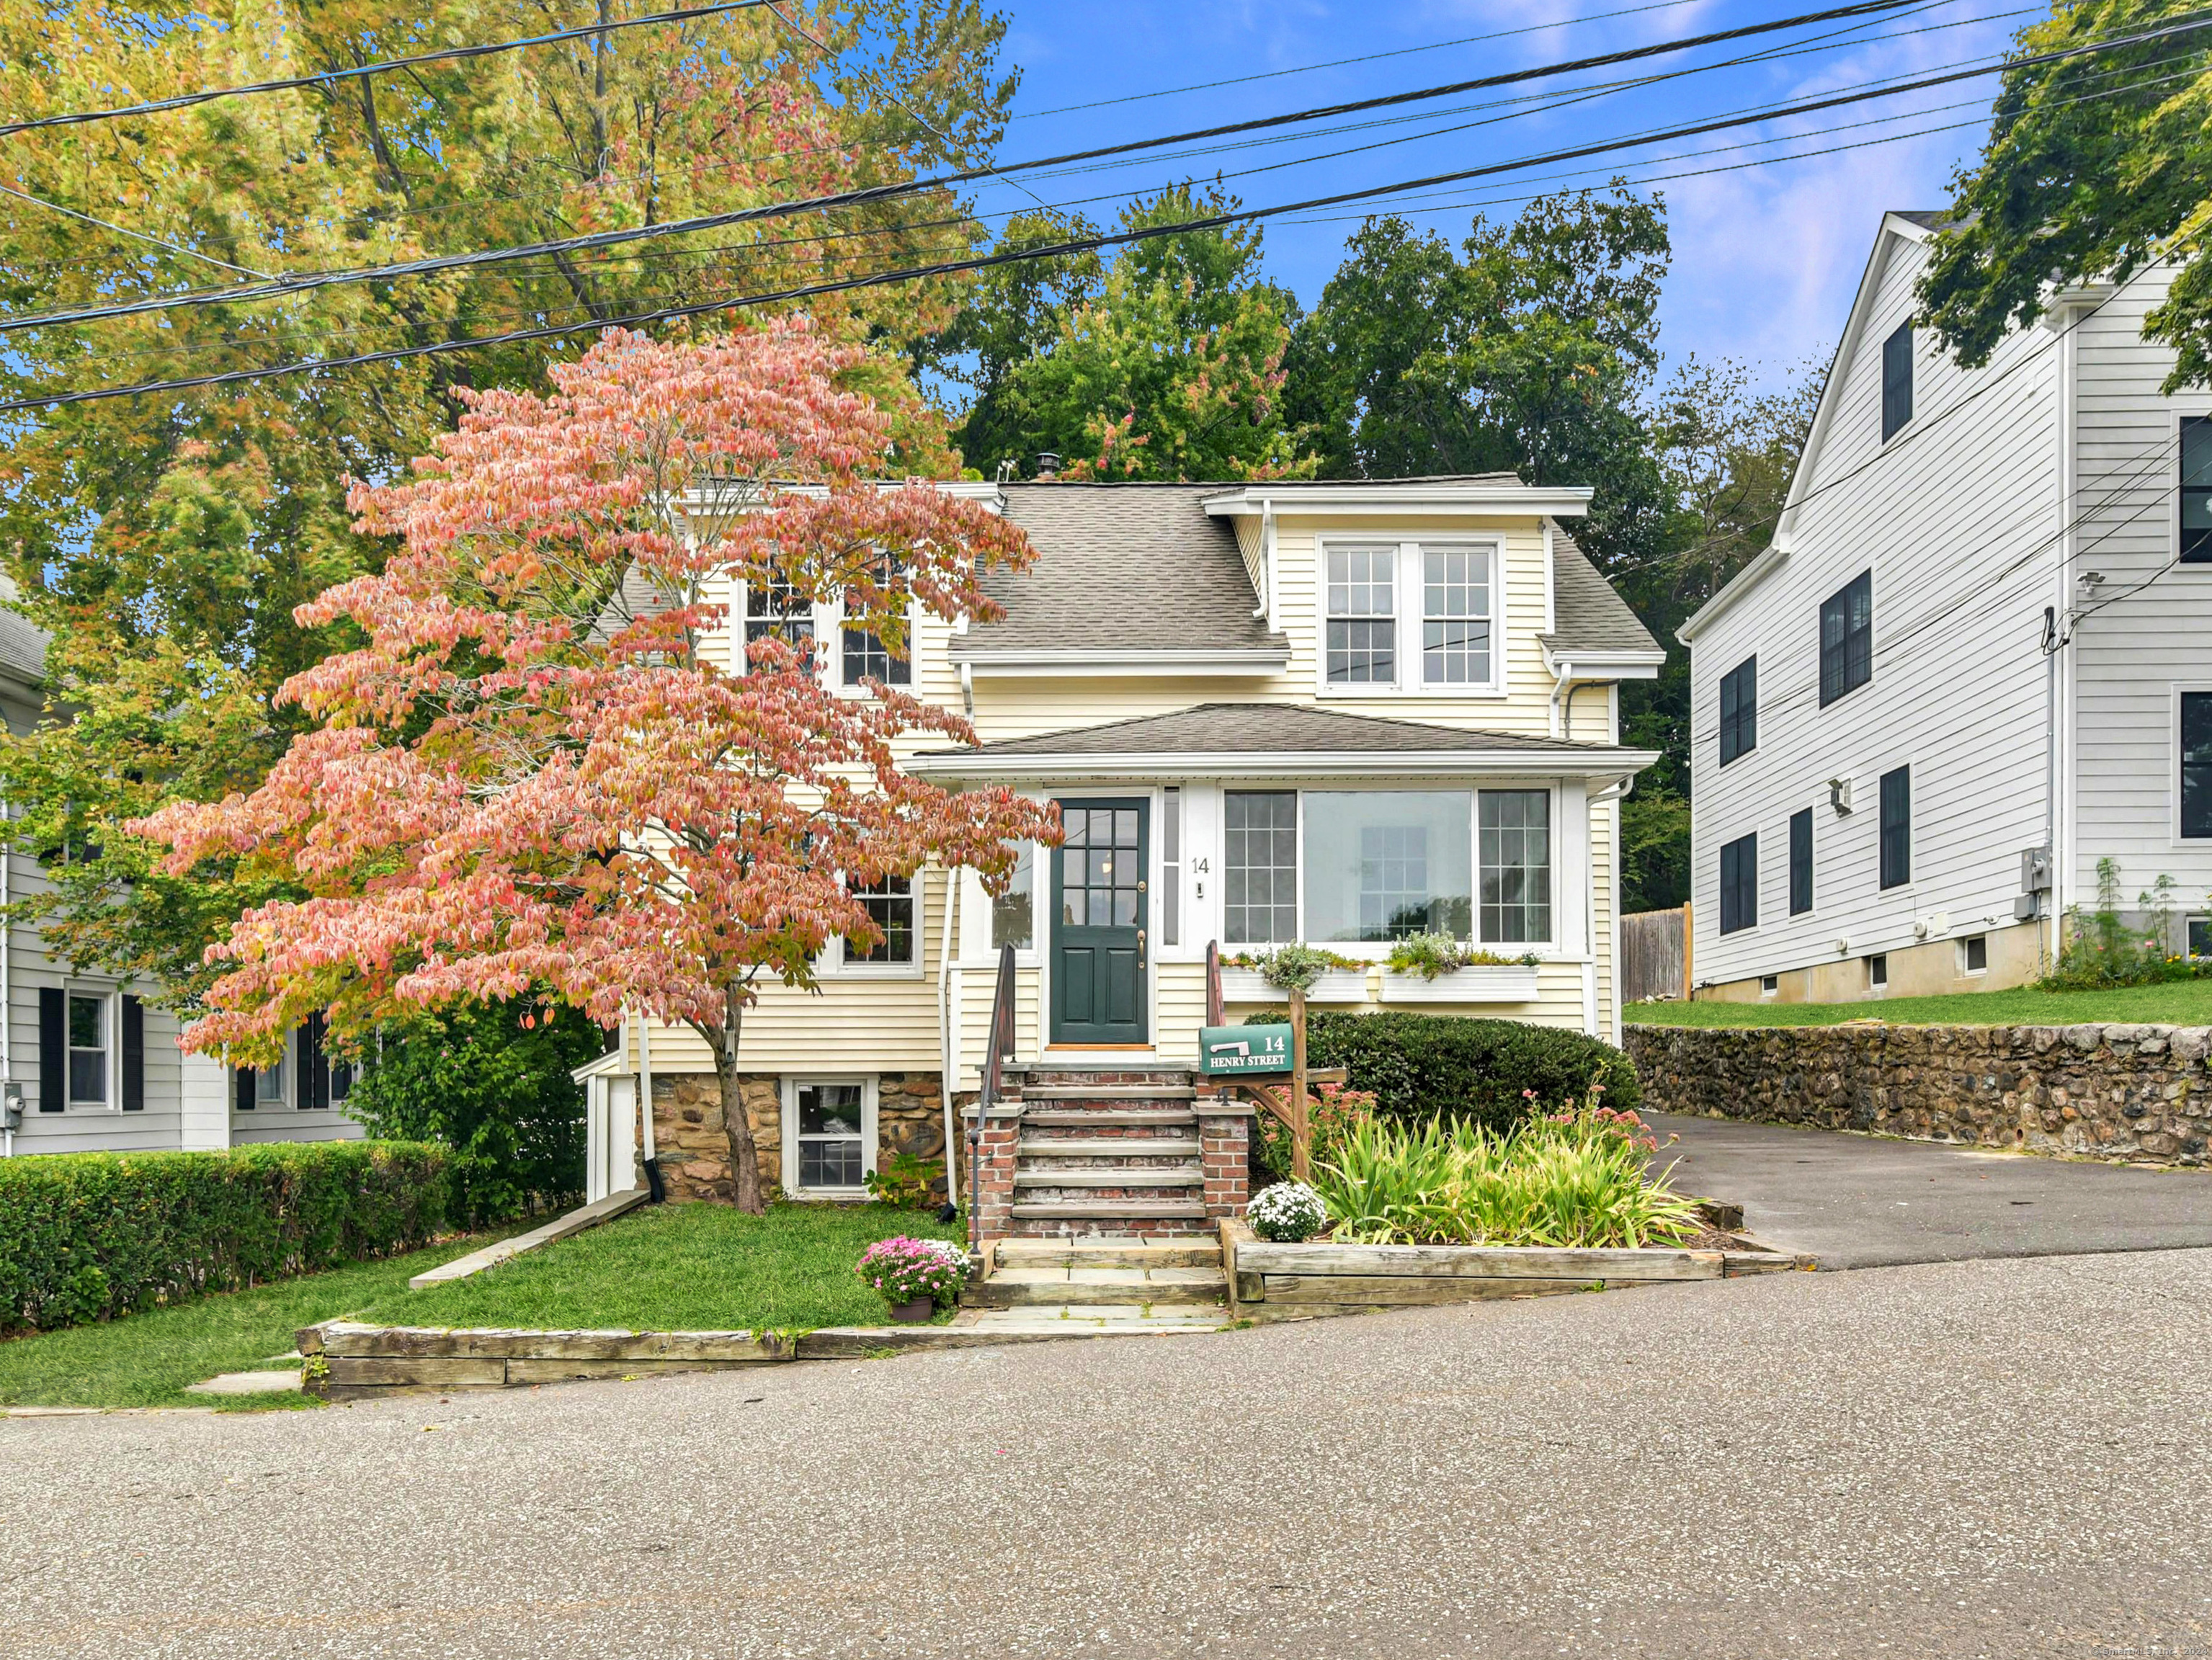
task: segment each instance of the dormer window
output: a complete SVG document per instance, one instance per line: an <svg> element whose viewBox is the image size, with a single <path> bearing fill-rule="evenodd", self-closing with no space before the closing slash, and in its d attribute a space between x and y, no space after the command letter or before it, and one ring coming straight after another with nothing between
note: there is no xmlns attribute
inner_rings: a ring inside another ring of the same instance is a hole
<svg viewBox="0 0 2212 1660"><path fill-rule="evenodd" d="M1437 544L1351 542L1326 544L1322 553L1322 691L1346 695L1394 690L1447 694L1496 692L1499 675L1496 637L1498 558L1494 544Z"/></svg>
<svg viewBox="0 0 2212 1660"><path fill-rule="evenodd" d="M784 579L771 573L746 586L745 639L748 646L764 638L775 637L796 647L811 647L815 635L812 600Z"/></svg>

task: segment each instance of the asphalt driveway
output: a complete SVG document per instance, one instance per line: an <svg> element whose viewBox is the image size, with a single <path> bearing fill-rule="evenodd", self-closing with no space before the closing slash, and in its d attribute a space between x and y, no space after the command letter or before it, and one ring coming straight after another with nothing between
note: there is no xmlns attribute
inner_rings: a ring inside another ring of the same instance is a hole
<svg viewBox="0 0 2212 1660"><path fill-rule="evenodd" d="M1176 1338L1105 1340L375 1403L264 1416L118 1416L0 1420L0 1655L389 1659L600 1657L1161 1657L1773 1660L2207 1655L2212 1640L2212 1252L2170 1252L1782 1275L1440 1309Z"/></svg>
<svg viewBox="0 0 2212 1660"><path fill-rule="evenodd" d="M2212 1246L2212 1171L2118 1166L1808 1129L1653 1113L1646 1116L1661 1134L1679 1138L1660 1158L1679 1160L1675 1183L1684 1189L1743 1204L1748 1229L1771 1243L1814 1254L1825 1269L1936 1262Z"/></svg>

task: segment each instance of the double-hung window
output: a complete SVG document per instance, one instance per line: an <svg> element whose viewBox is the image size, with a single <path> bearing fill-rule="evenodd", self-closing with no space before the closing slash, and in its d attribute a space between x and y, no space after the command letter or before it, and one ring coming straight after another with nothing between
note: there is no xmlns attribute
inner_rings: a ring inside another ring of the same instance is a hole
<svg viewBox="0 0 2212 1660"><path fill-rule="evenodd" d="M1322 676L1324 690L1382 690L1492 692L1498 684L1498 556L1493 544L1431 544L1407 542L1325 544L1322 554Z"/></svg>
<svg viewBox="0 0 2212 1660"><path fill-rule="evenodd" d="M1231 792L1225 795L1224 805L1224 939L1234 945L1267 945L1297 939L1297 795L1293 791Z"/></svg>
<svg viewBox="0 0 2212 1660"><path fill-rule="evenodd" d="M1447 791L1376 791L1373 792L1309 792L1305 797L1304 938L1312 941L1387 942L1424 933L1441 933L1462 939L1471 936L1473 881L1468 794Z"/></svg>
<svg viewBox="0 0 2212 1660"><path fill-rule="evenodd" d="M1879 867L1881 888L1887 889L1905 885L1911 880L1911 829L1910 767L1901 767L1884 774L1880 780Z"/></svg>
<svg viewBox="0 0 2212 1660"><path fill-rule="evenodd" d="M107 1107L110 1104L111 999L104 995L70 992L67 1000L68 1085L69 1104L73 1107Z"/></svg>
<svg viewBox="0 0 2212 1660"><path fill-rule="evenodd" d="M1758 875L1757 836L1754 832L1723 845L1720 850L1720 933L1726 934L1755 927L1758 920Z"/></svg>
<svg viewBox="0 0 2212 1660"><path fill-rule="evenodd" d="M911 966L916 962L915 901L911 877L890 875L872 885L855 885L851 891L882 933L882 939L870 946L848 939L844 945L845 965Z"/></svg>
<svg viewBox="0 0 2212 1660"><path fill-rule="evenodd" d="M907 653L894 655L879 635L848 619L841 619L839 628L842 685L848 690L859 690L869 679L890 686L909 686L912 683L910 628ZM871 577L881 587L890 588L899 575L896 562L886 558L874 560Z"/></svg>
<svg viewBox="0 0 2212 1660"><path fill-rule="evenodd" d="M1820 612L1820 703L1824 707L1871 680L1873 638L1870 571L1863 572L1822 603Z"/></svg>
<svg viewBox="0 0 2212 1660"><path fill-rule="evenodd" d="M1756 747L1756 656L1747 659L1722 678L1719 697L1719 763L1723 766Z"/></svg>
<svg viewBox="0 0 2212 1660"><path fill-rule="evenodd" d="M2179 716L2179 830L2181 837L2190 839L2212 838L2212 690L2180 693Z"/></svg>
<svg viewBox="0 0 2212 1660"><path fill-rule="evenodd" d="M1543 790L1484 790L1479 795L1478 838L1480 870L1480 938L1485 943L1530 944L1549 942L1552 933L1551 901L1550 792Z"/></svg>
<svg viewBox="0 0 2212 1660"><path fill-rule="evenodd" d="M793 1188L800 1194L851 1194L863 1189L872 1162L866 1085L861 1082L818 1082L801 1080L786 1086L793 1133L787 1145L786 1168Z"/></svg>
<svg viewBox="0 0 2212 1660"><path fill-rule="evenodd" d="M2184 417L2179 423L2179 544L2176 555L2179 562L2212 563L2212 417Z"/></svg>
<svg viewBox="0 0 2212 1660"><path fill-rule="evenodd" d="M1910 322L1899 326L1884 342L1882 351L1882 393L1881 434L1884 443L1911 422L1913 413L1913 331Z"/></svg>
<svg viewBox="0 0 2212 1660"><path fill-rule="evenodd" d="M772 636L804 651L810 651L816 637L812 599L781 576L768 573L746 586L744 638L748 646Z"/></svg>
<svg viewBox="0 0 2212 1660"><path fill-rule="evenodd" d="M287 1053L270 1064L253 1069L253 1102L257 1108L273 1110L282 1109L288 1105L290 1065L288 1039Z"/></svg>
<svg viewBox="0 0 2212 1660"><path fill-rule="evenodd" d="M1327 552L1326 677L1330 685L1391 684L1396 681L1397 580L1398 550L1393 546L1330 548Z"/></svg>

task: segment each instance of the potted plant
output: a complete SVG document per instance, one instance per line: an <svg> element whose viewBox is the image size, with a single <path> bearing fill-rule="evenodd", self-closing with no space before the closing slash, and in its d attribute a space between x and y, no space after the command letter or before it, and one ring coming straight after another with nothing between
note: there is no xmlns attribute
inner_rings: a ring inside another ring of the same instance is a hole
<svg viewBox="0 0 2212 1660"><path fill-rule="evenodd" d="M1395 941L1385 964L1382 983L1386 1002L1514 1003L1533 1001L1538 994L1536 966L1540 959L1534 952L1513 958L1473 947L1441 933L1419 933Z"/></svg>
<svg viewBox="0 0 2212 1660"><path fill-rule="evenodd" d="M1358 1003L1367 1000L1367 964L1318 947L1294 943L1254 953L1242 953L1224 961L1222 978L1224 1001L1231 1003L1274 1003L1282 1001L1289 991L1304 990L1310 1003Z"/></svg>
<svg viewBox="0 0 2212 1660"><path fill-rule="evenodd" d="M951 1243L901 1236L873 1243L864 1251L856 1268L860 1278L885 1298L894 1321L913 1323L927 1323L939 1304L955 1297L968 1274L966 1255Z"/></svg>

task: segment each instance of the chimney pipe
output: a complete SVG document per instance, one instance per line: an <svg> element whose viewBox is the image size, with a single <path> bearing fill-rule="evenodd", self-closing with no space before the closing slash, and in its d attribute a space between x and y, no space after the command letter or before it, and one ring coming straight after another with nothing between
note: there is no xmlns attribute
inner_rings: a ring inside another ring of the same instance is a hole
<svg viewBox="0 0 2212 1660"><path fill-rule="evenodd" d="M1035 477L1041 482L1056 479L1060 467L1060 455L1053 452L1041 452L1035 456Z"/></svg>

